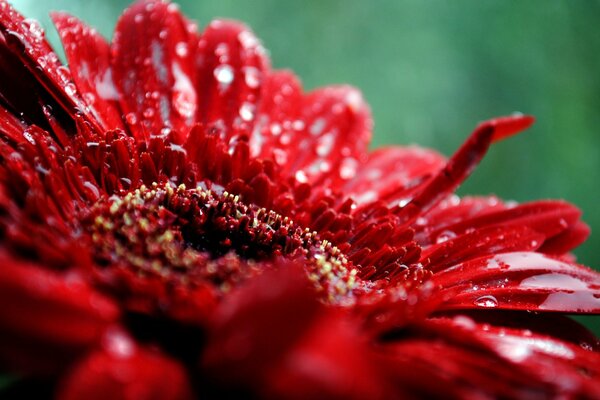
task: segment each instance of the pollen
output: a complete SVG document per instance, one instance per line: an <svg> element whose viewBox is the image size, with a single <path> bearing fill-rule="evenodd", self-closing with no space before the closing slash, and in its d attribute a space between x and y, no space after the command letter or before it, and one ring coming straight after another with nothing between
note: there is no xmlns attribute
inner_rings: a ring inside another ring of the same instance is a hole
<svg viewBox="0 0 600 400"><path fill-rule="evenodd" d="M178 185L153 183L119 195L113 195L97 203L83 219L91 238L98 265L119 265L134 271L140 276L154 275L179 282L208 282L225 292L246 279L259 273L276 259L303 265L310 280L329 302L347 301L357 284L357 270L344 254L329 241L320 239L318 233L297 224L289 218L268 209L244 203L240 196L225 191L218 193L200 186L194 188Z"/></svg>

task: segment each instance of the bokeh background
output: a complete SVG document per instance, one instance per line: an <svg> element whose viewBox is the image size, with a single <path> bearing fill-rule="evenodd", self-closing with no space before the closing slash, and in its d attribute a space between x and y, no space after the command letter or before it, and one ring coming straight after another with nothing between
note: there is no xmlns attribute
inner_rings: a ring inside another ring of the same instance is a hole
<svg viewBox="0 0 600 400"><path fill-rule="evenodd" d="M391 0L370 2L359 0L283 1L279 0L249 1L222 0L218 1L179 0L180 8L203 27L214 17L238 18L250 25L269 50L275 67L293 69L301 78L306 89L333 83L349 83L361 89L372 108L375 121L374 147L395 143L400 144L417 143L451 155L479 120L519 111L537 116L537 124L526 133L495 145L479 168L461 189L461 193L496 194L503 198L524 201L542 198L564 198L578 205L593 230L592 238L576 252L581 263L600 268L600 201L600 5L600 1L496 0ZM58 47L58 38L47 16L49 10L66 10L80 17L109 37L120 13L129 0L12 0L13 4L27 16L40 20L53 44ZM600 332L598 320L587 319L586 323L596 325L595 332Z"/></svg>

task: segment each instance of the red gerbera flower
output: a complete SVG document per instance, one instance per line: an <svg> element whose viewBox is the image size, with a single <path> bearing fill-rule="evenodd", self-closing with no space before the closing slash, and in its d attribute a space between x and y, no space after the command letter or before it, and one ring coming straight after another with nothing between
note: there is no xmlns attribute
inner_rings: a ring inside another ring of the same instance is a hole
<svg viewBox="0 0 600 400"><path fill-rule="evenodd" d="M0 249L0 367L20 377L10 390L14 395L55 393L58 398L176 399L237 397L294 398L405 398L431 396L450 398L600 398L600 358L597 338L562 314L600 312L600 279L597 273L575 263L569 253L589 234L576 207L561 201L540 201L516 205L491 197L459 198L452 193L469 174L493 142L527 128L534 119L518 114L481 123L461 148L448 160L431 150L414 147L390 147L367 152L371 129L370 113L357 90L345 86L324 88L305 94L293 73L272 70L262 45L244 25L228 21L212 21L201 34L172 4L152 0L137 2L120 17L112 44L75 18L61 13L52 15L65 47L69 68L62 66L36 23L25 19L2 0L0 6Z"/></svg>

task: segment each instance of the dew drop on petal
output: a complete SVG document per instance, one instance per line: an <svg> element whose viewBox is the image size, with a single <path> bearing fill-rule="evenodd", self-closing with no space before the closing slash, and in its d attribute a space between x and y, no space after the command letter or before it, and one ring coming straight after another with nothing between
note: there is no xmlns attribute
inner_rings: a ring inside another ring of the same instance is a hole
<svg viewBox="0 0 600 400"><path fill-rule="evenodd" d="M498 306L498 302L496 298L494 296L490 295L486 295L484 296L478 297L474 302L475 305L479 307L490 308L494 308Z"/></svg>
<svg viewBox="0 0 600 400"><path fill-rule="evenodd" d="M436 239L436 243L439 244L447 241L456 237L456 233L452 231L448 230L445 230L439 234Z"/></svg>
<svg viewBox="0 0 600 400"><path fill-rule="evenodd" d="M125 115L126 122L131 125L133 125L137 124L137 117L135 113L131 112Z"/></svg>
<svg viewBox="0 0 600 400"><path fill-rule="evenodd" d="M244 70L244 77L246 85L251 88L256 88L260 85L261 79L261 73L257 68L253 67L245 67Z"/></svg>
<svg viewBox="0 0 600 400"><path fill-rule="evenodd" d="M340 169L339 172L341 178L344 179L349 179L353 178L356 174L357 169L358 165L358 161L355 159L350 157L346 157L341 163Z"/></svg>
<svg viewBox="0 0 600 400"><path fill-rule="evenodd" d="M247 102L244 102L240 108L239 113L241 118L245 121L252 121L255 115L255 109L256 109L255 105Z"/></svg>
<svg viewBox="0 0 600 400"><path fill-rule="evenodd" d="M214 76L218 82L222 85L223 88L227 88L234 80L234 74L233 70L231 66L227 64L222 64L215 68L214 72Z"/></svg>
<svg viewBox="0 0 600 400"><path fill-rule="evenodd" d="M189 55L189 51L188 44L185 42L178 42L175 47L175 51L178 56L181 57L187 57L188 53Z"/></svg>

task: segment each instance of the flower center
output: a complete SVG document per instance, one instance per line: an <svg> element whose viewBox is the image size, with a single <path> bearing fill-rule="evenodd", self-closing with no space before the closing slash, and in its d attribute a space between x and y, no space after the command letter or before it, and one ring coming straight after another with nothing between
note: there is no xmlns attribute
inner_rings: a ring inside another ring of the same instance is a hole
<svg viewBox="0 0 600 400"><path fill-rule="evenodd" d="M341 252L329 242L320 240L317 234L301 227L286 217L258 206L244 204L238 196L201 187L189 189L182 185L175 187L170 184L155 184L150 187L143 186L120 196L114 195L97 203L83 220L92 240L96 262L105 268L117 265L133 269L140 275L158 275L170 281L175 280L182 283L203 281L212 283L224 291L253 275L259 273L277 257L304 263L309 278L333 301L348 296L356 285L356 270Z"/></svg>

